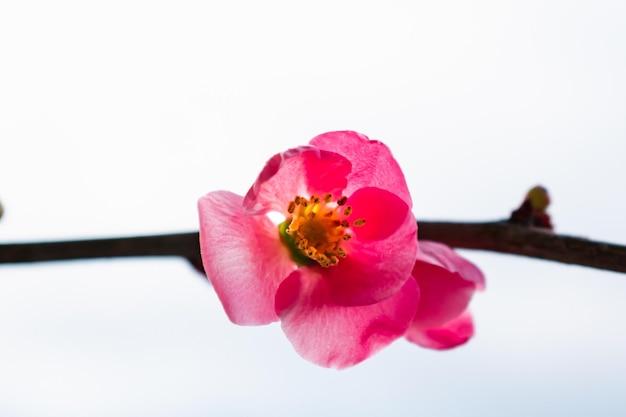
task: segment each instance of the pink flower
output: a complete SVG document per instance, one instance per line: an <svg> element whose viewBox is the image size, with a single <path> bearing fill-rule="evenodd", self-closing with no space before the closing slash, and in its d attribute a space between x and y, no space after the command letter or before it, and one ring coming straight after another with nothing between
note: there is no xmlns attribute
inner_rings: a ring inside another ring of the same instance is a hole
<svg viewBox="0 0 626 417"><path fill-rule="evenodd" d="M261 325L280 320L283 331L301 356L321 366L343 368L359 363L401 336L421 346L434 349L452 348L466 342L473 334L473 323L467 307L474 292L484 287L484 276L480 270L445 245L422 240L417 250L417 226L411 211L412 202L403 174L386 146L355 132L329 132L314 138L309 145L288 150L271 158L245 197L225 191L211 192L199 200L201 250L204 267L230 320L240 325ZM267 215L272 212L283 214L285 220L275 225Z"/></svg>
<svg viewBox="0 0 626 417"><path fill-rule="evenodd" d="M280 320L283 331L299 354L312 362L327 367L344 368L360 362L406 333L416 314L419 298L418 280L412 278L417 250L416 223L411 211L412 202L403 174L387 147L356 132L345 131L327 133L312 139L309 145L288 150L271 158L245 197L225 191L211 192L199 200L201 250L204 267L230 320L240 325L260 325ZM286 219L277 226L266 215L271 212L281 213Z"/></svg>
<svg viewBox="0 0 626 417"><path fill-rule="evenodd" d="M420 240L419 249L416 262L412 273L420 289L420 300L417 313L406 334L406 339L423 347L442 350L455 347L468 341L474 333L473 321L467 307L475 291L484 289L485 277L478 268L445 245L434 242Z"/></svg>

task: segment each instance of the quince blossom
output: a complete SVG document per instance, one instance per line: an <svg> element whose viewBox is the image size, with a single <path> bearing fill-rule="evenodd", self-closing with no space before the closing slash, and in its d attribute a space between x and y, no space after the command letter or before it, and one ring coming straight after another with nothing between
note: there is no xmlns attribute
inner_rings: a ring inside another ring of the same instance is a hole
<svg viewBox="0 0 626 417"><path fill-rule="evenodd" d="M455 334L455 320L468 321L462 313L469 302L467 286L457 280L480 280L474 270L465 267L462 258L428 245L419 253L417 247L417 224L411 212L412 202L403 173L386 145L353 131L324 133L312 139L309 145L291 149L274 156L268 161L245 197L226 191L211 192L199 200L201 254L205 270L230 320L239 325L261 325L280 320L283 331L297 352L306 359L324 367L343 368L357 364L400 337L405 336L411 341L430 348L451 347L469 334L465 331L455 339L436 336L442 333ZM280 213L285 220L277 224L270 220L269 213ZM420 302L421 285L427 297L425 303ZM434 304L444 299L444 307L440 312ZM443 276L442 283L433 282L424 274L431 274L435 281ZM472 271L468 278L462 274Z"/></svg>

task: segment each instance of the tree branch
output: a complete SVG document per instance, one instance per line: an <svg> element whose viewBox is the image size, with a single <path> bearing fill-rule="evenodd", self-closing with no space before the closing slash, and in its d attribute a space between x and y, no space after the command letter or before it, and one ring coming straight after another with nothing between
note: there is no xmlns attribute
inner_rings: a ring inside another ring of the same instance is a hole
<svg viewBox="0 0 626 417"><path fill-rule="evenodd" d="M540 229L503 222L469 223L439 222L419 221L419 239L438 241L457 248L476 249L519 255L626 273L626 246L593 241L581 238L559 235ZM49 242L0 244L0 264L63 260L120 257L166 256L182 257L188 259L197 269L202 270L199 248L199 232L175 234L104 239Z"/></svg>
<svg viewBox="0 0 626 417"><path fill-rule="evenodd" d="M513 224L506 222L463 223L447 222L435 222L419 221L419 239L439 241L455 248L476 249L524 256L549 260L618 272L626 273L626 246L594 241L582 238L556 234L544 229Z"/></svg>
<svg viewBox="0 0 626 417"><path fill-rule="evenodd" d="M0 263L22 263L46 261L121 257L172 256L187 258L195 264L200 261L199 238L199 232L133 237L123 237L102 239L62 241L29 243L0 244Z"/></svg>

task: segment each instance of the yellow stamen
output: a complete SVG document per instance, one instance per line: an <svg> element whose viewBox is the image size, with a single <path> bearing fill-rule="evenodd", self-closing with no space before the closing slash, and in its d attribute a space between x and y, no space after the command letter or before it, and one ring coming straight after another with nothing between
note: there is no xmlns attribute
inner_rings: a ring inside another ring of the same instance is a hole
<svg viewBox="0 0 626 417"><path fill-rule="evenodd" d="M339 246L342 242L350 240L352 236L347 233L351 223L344 218L350 215L352 211L352 206L341 207L347 203L347 196L342 196L334 202L332 194L325 194L322 198L313 194L308 200L300 196L295 196L294 200L288 203L287 211L290 215L283 225L284 232L288 235L287 242L292 250L294 259L300 259L304 256L315 261L324 267L336 265L340 259L347 256L345 249ZM360 218L354 222L354 226L362 226L366 221Z"/></svg>

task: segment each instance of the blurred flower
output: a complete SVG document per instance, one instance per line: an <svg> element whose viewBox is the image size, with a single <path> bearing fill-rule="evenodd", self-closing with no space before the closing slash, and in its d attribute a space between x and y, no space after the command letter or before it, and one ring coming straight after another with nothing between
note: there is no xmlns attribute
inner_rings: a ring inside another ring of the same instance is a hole
<svg viewBox="0 0 626 417"><path fill-rule="evenodd" d="M225 191L211 192L199 200L201 250L204 267L230 320L240 325L260 325L280 320L283 331L299 354L310 361L326 367L343 368L356 364L405 334L416 313L419 299L418 280L411 279L417 251L416 223L411 211L412 202L403 174L387 147L356 132L344 131L326 133L311 140L308 146L291 149L271 157L245 197ZM272 212L281 214L285 219L277 225L266 215Z"/></svg>
<svg viewBox="0 0 626 417"><path fill-rule="evenodd" d="M475 291L484 289L485 283L484 275L475 265L463 258L446 245L434 242L420 240L417 258L412 274L420 289L420 300L417 313L406 335L406 339L423 347L441 350L455 347L468 341L474 333L473 321L467 307Z"/></svg>

